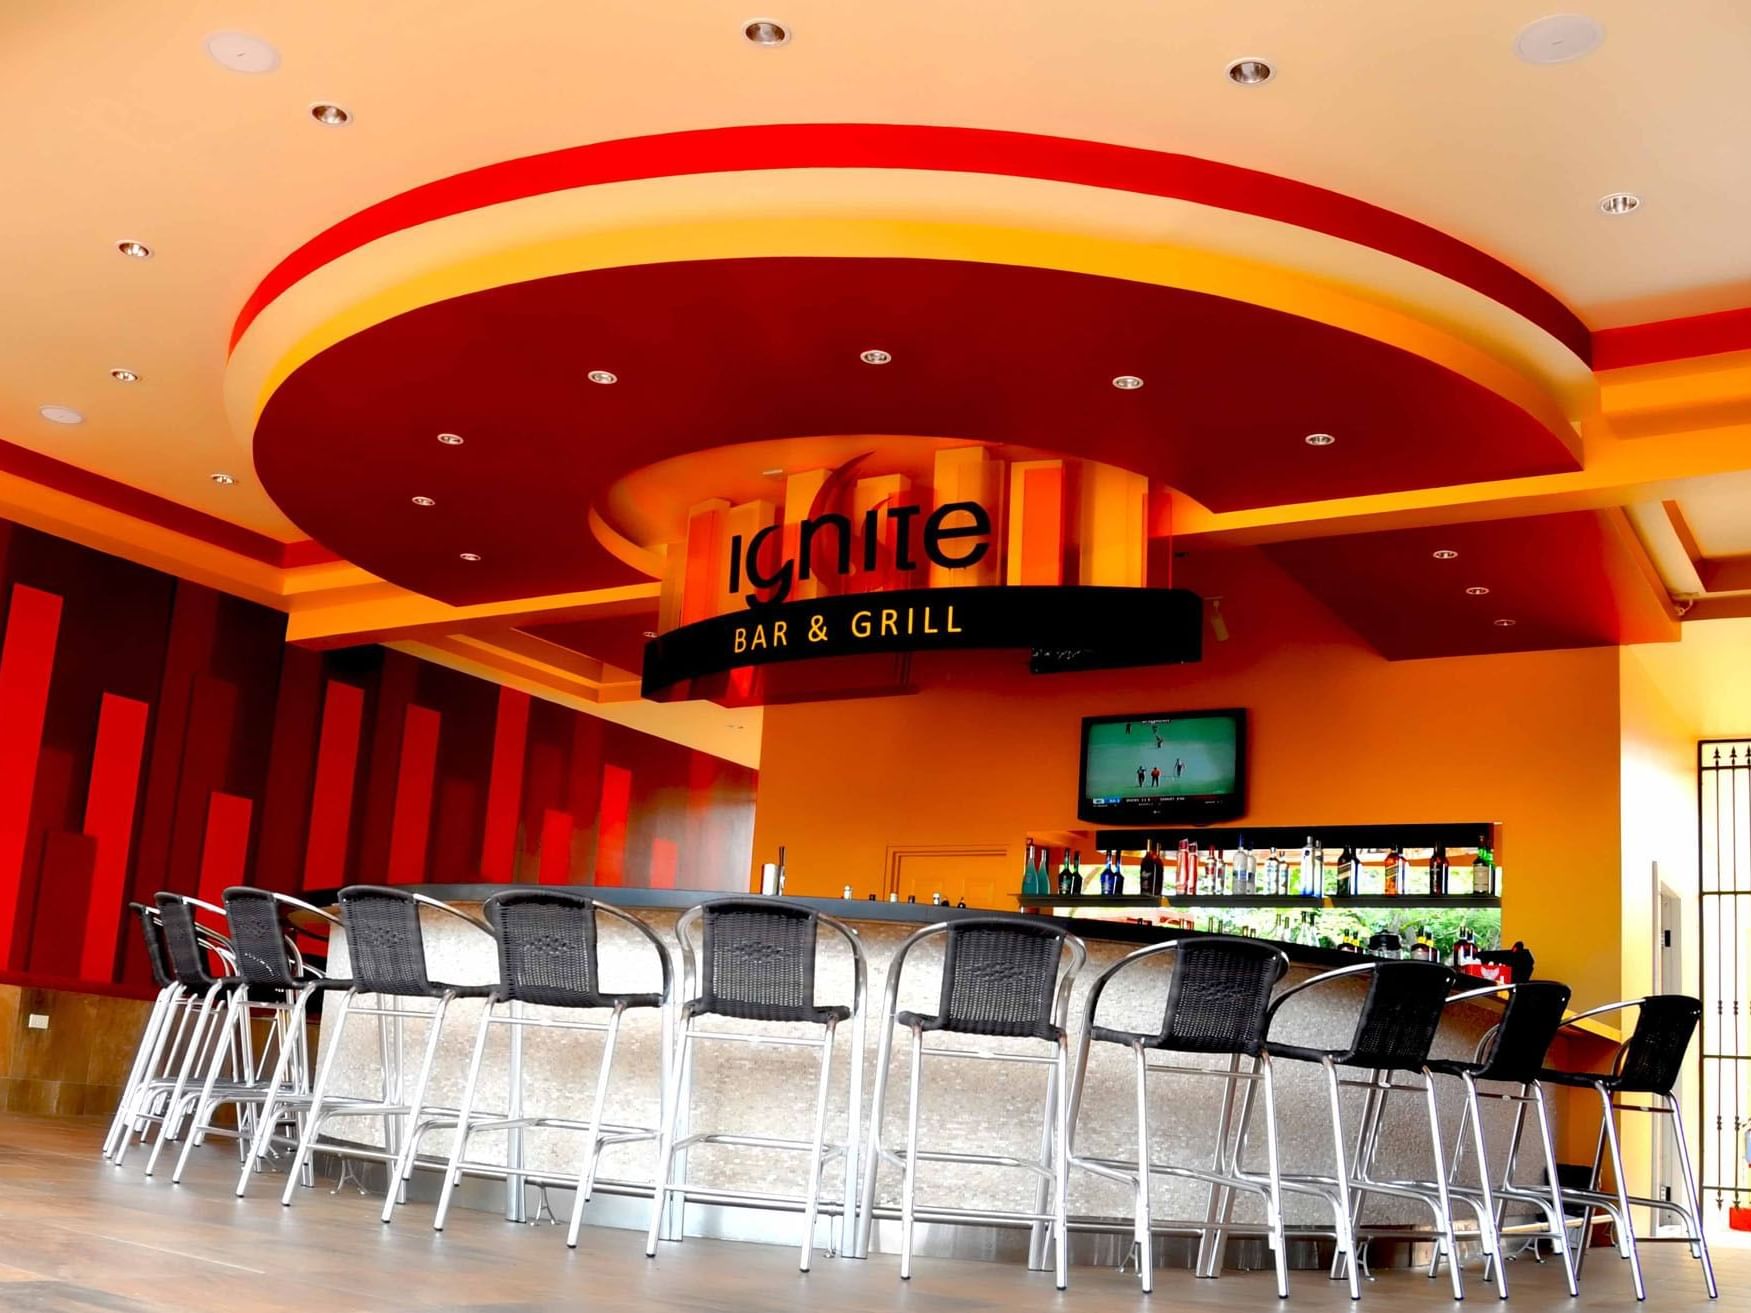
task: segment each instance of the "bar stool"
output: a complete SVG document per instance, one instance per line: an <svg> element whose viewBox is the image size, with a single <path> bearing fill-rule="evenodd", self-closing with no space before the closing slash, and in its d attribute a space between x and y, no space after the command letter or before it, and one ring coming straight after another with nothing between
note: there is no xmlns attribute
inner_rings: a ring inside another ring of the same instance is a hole
<svg viewBox="0 0 1751 1313"><path fill-rule="evenodd" d="M843 1156L843 1197L840 1203L840 1249L854 1224L863 1084L866 958L855 931L840 921L799 904L771 897L742 897L711 900L686 911L674 927L682 959L682 1007L677 1057L669 1068L646 1254L655 1256L663 1215L671 1196L721 1203L800 1209L804 1218L799 1270L810 1270L825 1162L830 1156ZM678 1133L678 1124L688 1113L693 1048L700 1041L815 1047L821 1051L811 1138L805 1139L722 1133ZM688 1184L684 1158L680 1181L675 1179L675 1160L693 1145L710 1143L808 1152L809 1157L803 1198ZM823 1005L816 1000L815 980L820 928L841 936L851 952L854 978L851 1005ZM846 1140L840 1145L825 1141L835 1028L849 1019L852 1025ZM699 1019L709 1016L820 1027L821 1036L699 1029ZM675 1238L684 1239L686 1221L681 1217Z"/></svg>
<svg viewBox="0 0 1751 1313"><path fill-rule="evenodd" d="M373 886L351 886L340 891L341 923L346 935L352 978L339 998L281 1203L289 1207L310 1155L318 1148L391 1164L382 1219L389 1222L395 1202L415 1166L414 1150L418 1137L411 1133L425 1114L424 1100L446 1015L457 998L487 998L496 987L492 985L464 986L431 981L427 971L419 914L422 906L456 918L491 937L493 932L484 923L441 901L403 889ZM427 1035L423 1056L411 1091L404 1101L399 1094L399 1065L392 1077L386 1069L380 1100L335 1100L329 1091L346 1023L354 1015L373 1015L398 1025L409 1018L426 1022ZM320 1143L322 1125L333 1117L378 1116L384 1118L386 1143L383 1151ZM385 1000L431 999L431 1009L390 1006ZM393 1145L396 1122L408 1129L399 1153ZM360 995L376 996L375 1006L359 1005Z"/></svg>
<svg viewBox="0 0 1751 1313"><path fill-rule="evenodd" d="M1539 1079L1567 1086L1596 1090L1601 1102L1601 1123L1589 1189L1566 1191L1569 1201L1584 1204L1580 1250L1575 1262L1577 1273L1583 1264L1595 1209L1605 1211L1614 1223L1621 1257L1629 1261L1636 1298L1647 1299L1631 1206L1675 1212L1686 1226L1685 1240L1693 1257L1700 1261L1709 1298L1716 1299L1719 1293L1701 1217L1697 1185L1676 1089L1684 1060L1702 1013L1699 999L1682 995L1655 995L1596 1007L1569 1019L1568 1024L1636 1008L1636 1025L1616 1053L1610 1074L1543 1070ZM1649 1113L1668 1117L1686 1196L1680 1201L1629 1195L1613 1111ZM1599 1189L1605 1152L1609 1151L1615 1190L1610 1196ZM1621 1101L1626 1094L1646 1096L1647 1104L1627 1104Z"/></svg>
<svg viewBox="0 0 1751 1313"><path fill-rule="evenodd" d="M181 1036L188 1019L188 997L171 974L156 909L131 901L127 907L138 919L146 945L148 965L158 989L102 1148L102 1156L107 1160L115 1152L118 1142L128 1133L129 1119L137 1095L145 1083L162 1075L168 1049L173 1052L180 1047Z"/></svg>
<svg viewBox="0 0 1751 1313"><path fill-rule="evenodd" d="M223 893L237 982L226 991L225 1014L214 1037L201 1090L183 1097L191 1123L171 1178L179 1184L193 1149L210 1133L237 1137L246 1166L251 1122L260 1105L265 1106L289 1068L301 1089L308 1087L301 1008L296 1004L311 983L322 981L322 973L305 962L281 916L282 904L316 910L294 899L264 890L234 886ZM220 1106L229 1104L237 1110L237 1130L214 1126L213 1115ZM254 1024L264 1019L270 1024L258 1059L255 1053ZM276 1057L273 1079L264 1078L270 1052ZM232 1077L221 1084L219 1077L229 1067Z"/></svg>
<svg viewBox="0 0 1751 1313"><path fill-rule="evenodd" d="M1370 1193L1413 1199L1428 1205L1433 1213L1439 1239L1448 1257L1454 1300L1464 1299L1434 1082L1425 1065L1456 973L1442 964L1419 961L1375 960L1320 973L1278 994L1267 1011L1267 1031L1286 1001L1317 987L1366 977L1367 987L1348 1045L1338 1049L1323 1049L1266 1041L1270 1058L1319 1064L1325 1075L1335 1168L1334 1175L1282 1174L1282 1185L1325 1195L1334 1207L1337 1247L1331 1276L1347 1278L1351 1299L1360 1299L1357 1229L1362 1201ZM1435 1178L1433 1184L1379 1179L1372 1174L1381 1120L1388 1094L1395 1092L1424 1094ZM1339 1095L1342 1086L1366 1089L1367 1095L1353 1156L1349 1154ZM1364 1081L1339 1079L1338 1066L1366 1069L1370 1076ZM1394 1073L1421 1073L1421 1085L1397 1084ZM1241 1135L1244 1141L1252 1109L1250 1102L1243 1110Z"/></svg>
<svg viewBox="0 0 1751 1313"><path fill-rule="evenodd" d="M1082 940L1062 928L1028 917L967 917L924 927L903 941L890 964L871 1115L871 1151L865 1165L859 1252L867 1255L879 1160L903 1167L900 1276L909 1280L916 1207L916 1165L921 1161L1008 1166L1032 1173L1041 1180L1035 1211L973 1212L941 1208L923 1210L926 1220L1030 1223L1030 1267L1042 1267L1046 1244L1054 1246L1056 1287L1067 1287L1067 1189L1069 1126L1069 1065L1065 1024L1070 990L1088 955ZM917 1143L922 1060L926 1052L933 1057L1045 1065L1051 1068L1046 1089L1040 1157L1031 1161L1010 1156L921 1149ZM898 995L906 958L920 944L938 937L945 939L939 1001L935 1013L927 1015L898 1009ZM911 1031L911 1054L905 1148L890 1150L882 1145L882 1123L894 1026ZM926 1031L1037 1040L1053 1046L1051 1055L923 1047Z"/></svg>
<svg viewBox="0 0 1751 1313"><path fill-rule="evenodd" d="M510 890L491 896L482 908L497 937L501 980L481 1012L466 1081L454 1123L457 1129L433 1225L442 1231L455 1189L464 1173L506 1177L511 1168L468 1161L467 1142L474 1133L542 1127L582 1131L586 1138L567 1239L568 1246L576 1248L584 1208L594 1187L599 1156L604 1146L658 1138L662 1121L661 1096L653 1125L636 1127L605 1123L604 1112L620 1025L628 1010L657 1009L660 1017L661 1088L666 1088L671 1050L671 964L661 940L649 927L629 913L580 893L554 889ZM496 1023L510 1027L513 1035L525 1028L599 1032L605 1037L588 1121L555 1117L481 1116L474 1111L479 1075L490 1029ZM647 940L659 966L661 985L659 992L608 992L600 987L597 916L614 918ZM607 1021L568 1019L525 1012L522 1005L573 1012L609 1010ZM414 1131L415 1137L443 1121L429 1121Z"/></svg>
<svg viewBox="0 0 1751 1313"><path fill-rule="evenodd" d="M1549 1236L1560 1252L1569 1296L1578 1294L1573 1260L1567 1240L1563 1192L1558 1175L1552 1126L1539 1076L1548 1051L1562 1024L1571 995L1569 987L1559 982L1534 980L1512 985L1489 985L1449 996L1448 1007L1504 995L1507 1002L1499 1022L1484 1035L1472 1060L1430 1059L1428 1071L1460 1080L1465 1095L1449 1178L1449 1194L1479 1201L1489 1221L1496 1256L1486 1260L1486 1278L1493 1262L1499 1293L1507 1298L1507 1283L1501 1243L1503 1209L1508 1202L1530 1203L1544 1216ZM1479 1100L1490 1099L1514 1105L1515 1115L1500 1183L1492 1186L1489 1153ZM1515 1185L1513 1180L1529 1107L1537 1112L1546 1185L1544 1191ZM1458 1180L1469 1125L1478 1166L1478 1186L1467 1187ZM1479 1090L1479 1081L1510 1087L1497 1090Z"/></svg>
<svg viewBox="0 0 1751 1313"><path fill-rule="evenodd" d="M223 917L223 909L185 895L162 892L154 896L155 916L172 975L186 998L187 1019L179 1052L170 1053L159 1078L146 1081L138 1092L134 1122L142 1143L147 1129L156 1124L159 1132L145 1170L151 1176L164 1143L175 1138L191 1076L204 1068L215 1033L214 1023L222 1000L238 982L228 939L194 920L197 908ZM112 1159L119 1166L125 1157L129 1139L123 1136ZM218 962L221 974L213 975L212 963Z"/></svg>
<svg viewBox="0 0 1751 1313"><path fill-rule="evenodd" d="M1254 939L1214 936L1152 944L1127 955L1095 979L1087 997L1070 1101L1070 1165L1131 1186L1135 1199L1133 1246L1143 1292L1153 1290L1151 1177L1165 1175L1205 1182L1211 1187L1207 1224L1216 1221L1219 1191L1237 1188L1261 1194L1267 1214L1267 1233L1275 1256L1279 1298L1287 1297L1286 1254L1281 1209L1274 1092L1264 1048L1266 1014L1276 985L1289 968L1284 952ZM1152 1162L1146 1084L1151 1073L1217 1078L1225 1082L1212 1163L1209 1168ZM1076 1154L1075 1139L1092 1043L1124 1044L1135 1056L1137 1152L1134 1162ZM1108 984L1123 972L1163 955L1172 955L1172 967L1158 1030L1146 1033L1097 1025L1097 1011ZM1269 1151L1268 1181L1263 1186L1226 1169L1236 1083L1265 1081ZM1228 1056L1225 1068L1150 1063L1149 1052ZM1207 1226L1197 1268L1201 1276L1209 1262ZM1252 1060L1251 1072L1240 1071L1242 1057Z"/></svg>

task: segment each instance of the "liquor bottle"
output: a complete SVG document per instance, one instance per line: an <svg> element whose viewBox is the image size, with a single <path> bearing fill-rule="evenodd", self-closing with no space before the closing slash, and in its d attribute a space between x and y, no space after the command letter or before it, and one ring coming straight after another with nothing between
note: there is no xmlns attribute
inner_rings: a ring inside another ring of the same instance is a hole
<svg viewBox="0 0 1751 1313"><path fill-rule="evenodd" d="M1117 865L1118 857L1118 850L1108 850L1106 857L1106 864L1101 876L1101 895L1107 897L1115 896L1119 893L1120 879Z"/></svg>
<svg viewBox="0 0 1751 1313"><path fill-rule="evenodd" d="M1037 891L1035 887L1035 871L1036 867L1035 846L1030 837L1026 842L1021 892L1024 897L1034 895Z"/></svg>
<svg viewBox="0 0 1751 1313"><path fill-rule="evenodd" d="M1395 844L1387 854L1384 876L1383 894L1388 897L1400 896L1404 891L1404 880L1407 863L1402 852Z"/></svg>
<svg viewBox="0 0 1751 1313"><path fill-rule="evenodd" d="M1083 895L1085 891L1082 873L1080 869L1080 852L1075 854L1072 868L1073 874L1073 894L1077 896Z"/></svg>
<svg viewBox="0 0 1751 1313"><path fill-rule="evenodd" d="M1251 894L1249 859L1250 855L1247 847L1244 832L1237 835L1237 843L1233 853L1232 892L1238 896L1247 896Z"/></svg>
<svg viewBox="0 0 1751 1313"><path fill-rule="evenodd" d="M1429 887L1427 892L1432 896L1443 897L1448 893L1448 862L1445 846L1436 846L1431 855L1429 869Z"/></svg>
<svg viewBox="0 0 1751 1313"><path fill-rule="evenodd" d="M1346 845L1340 854L1337 870L1334 891L1336 896L1350 896L1358 891L1357 869L1358 865L1356 853L1352 847Z"/></svg>
<svg viewBox="0 0 1751 1313"><path fill-rule="evenodd" d="M1062 860L1057 875L1056 890L1059 896L1067 895L1070 891L1071 868L1070 863L1070 850L1068 846L1064 851Z"/></svg>
<svg viewBox="0 0 1751 1313"><path fill-rule="evenodd" d="M1451 963L1455 969L1463 970L1477 962L1477 948L1468 925L1462 927L1454 946Z"/></svg>
<svg viewBox="0 0 1751 1313"><path fill-rule="evenodd" d="M1425 961L1432 961L1435 956L1435 948L1433 940L1426 925L1418 925L1411 952L1411 956L1414 960Z"/></svg>
<svg viewBox="0 0 1751 1313"><path fill-rule="evenodd" d="M1300 854L1300 873L1299 888L1295 891L1303 897L1318 897L1318 876L1316 867L1315 848L1313 836L1308 835Z"/></svg>

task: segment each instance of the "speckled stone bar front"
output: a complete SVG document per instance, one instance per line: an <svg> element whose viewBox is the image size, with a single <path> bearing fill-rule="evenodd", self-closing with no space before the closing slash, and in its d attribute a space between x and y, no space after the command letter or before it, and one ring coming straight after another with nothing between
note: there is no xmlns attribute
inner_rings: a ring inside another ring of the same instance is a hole
<svg viewBox="0 0 1751 1313"><path fill-rule="evenodd" d="M1047 1068L925 1057L920 1136L926 1147L1037 1156ZM696 1047L690 1129L803 1136L813 1114L816 1049L709 1043ZM586 1116L602 1046L598 1033L528 1030L522 1058L524 1115ZM854 926L869 963L865 1106L867 1113L889 966L904 938L927 922L974 914L924 906L804 900ZM1223 1085L1200 1076L1152 1076L1150 1112L1154 1160L1208 1166L1214 1145ZM1096 1043L1074 1140L1081 1154L1120 1158L1135 1155L1134 1067L1129 1049ZM1277 1065L1284 1170L1332 1172L1329 1118L1319 1068L1286 1060ZM614 1122L655 1125L658 1100L659 1018L647 1011L629 1013L620 1039L606 1115ZM1012 1169L928 1162L920 1166L919 1202L968 1209L1032 1209L1034 1178ZM802 1154L701 1145L692 1151L689 1179L716 1188L798 1194L805 1166ZM1337 1047L1348 1041L1364 987L1346 981L1307 992L1286 1004L1272 1034L1287 1043ZM456 985L489 982L497 976L494 947L487 935L455 918L427 909L423 919L430 976ZM1171 955L1160 955L1120 975L1103 995L1099 1024L1141 1030L1158 1029ZM1087 943L1089 959L1071 997L1072 1058L1094 977L1142 944L1169 936L1149 927L1078 919L1072 927ZM1388 1175L1428 1180L1433 1168L1421 1096L1393 1098L1378 1159ZM604 989L655 990L660 976L651 946L632 931L602 918L600 950ZM440 1107L457 1105L481 1004L458 1002L446 1026L427 1102ZM337 1093L376 1094L384 1052L374 1017L348 1024L334 1074ZM581 1136L537 1128L524 1135L523 1166L532 1175L570 1179L578 1170ZM709 895L673 891L603 890L605 896L649 923L675 953L674 926L682 908ZM1128 1190L1084 1171L1071 1172L1070 1212L1086 1222L1128 1217ZM648 1141L609 1147L599 1169L607 1192L634 1193L652 1182L655 1146ZM934 939L909 956L899 994L900 1007L933 1012L939 985L942 941ZM1437 1056L1469 1056L1497 1013L1490 1005L1455 1005L1436 1044ZM816 983L820 1002L851 1002L851 956L837 936L823 933ZM1153 1204L1158 1221L1203 1219L1207 1187L1158 1177ZM484 1112L507 1107L508 1027L496 1027L484 1063L478 1103ZM897 1035L883 1135L892 1145L903 1131L908 1056ZM1417 1202L1375 1197L1366 1205L1364 1224L1428 1226L1430 1212ZM838 1034L830 1139L843 1137L851 1027ZM1283 987L1344 961L1335 953L1285 946L1294 963ZM1050 1052L1044 1044L933 1034L929 1046ZM1330 1218L1320 1201L1292 1194L1285 1198L1289 1225L1320 1227ZM381 1122L349 1118L332 1124L332 1135L364 1143L383 1143ZM403 1024L401 1065L410 1080L424 1041L423 1021ZM1459 1124L1458 1083L1443 1081L1440 1102L1449 1153ZM503 1164L507 1137L501 1132L476 1135L469 1157ZM885 1162L878 1176L877 1213L898 1205L899 1172ZM784 1213L766 1216L758 1233L790 1240L799 1224ZM710 1018L707 1024L724 1030L802 1033L806 1029ZM492 888L470 886L437 890L468 910ZM1486 1107L1492 1145L1505 1149L1504 1105ZM330 957L334 975L348 971L344 934L337 932ZM845 1197L841 1165L834 1163L824 1190L834 1200ZM1359 1121L1361 1091L1345 1092L1348 1126ZM1242 1195L1236 1222L1262 1220L1250 1197ZM448 1153L449 1132L428 1135L426 1153ZM1226 1065L1226 1060L1173 1057L1175 1063ZM1262 1167L1262 1124L1249 1160ZM1461 1175L1473 1180L1477 1168L1468 1151Z"/></svg>

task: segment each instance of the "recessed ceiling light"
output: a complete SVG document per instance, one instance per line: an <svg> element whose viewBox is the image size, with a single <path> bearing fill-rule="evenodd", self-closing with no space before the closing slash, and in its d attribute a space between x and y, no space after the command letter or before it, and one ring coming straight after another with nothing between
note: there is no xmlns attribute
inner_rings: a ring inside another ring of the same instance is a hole
<svg viewBox="0 0 1751 1313"><path fill-rule="evenodd" d="M1522 59L1532 64L1549 65L1564 63L1578 59L1597 49L1604 39L1604 29L1597 21L1582 15L1560 14L1539 19L1521 30L1514 42L1515 53Z"/></svg>
<svg viewBox="0 0 1751 1313"><path fill-rule="evenodd" d="M877 348L862 351L859 358L865 363L873 365L882 365L891 362L892 356L888 351Z"/></svg>
<svg viewBox="0 0 1751 1313"><path fill-rule="evenodd" d="M126 383L133 383L139 381L140 377L138 373L132 370L124 368L116 368L109 371L110 377L117 382Z"/></svg>
<svg viewBox="0 0 1751 1313"><path fill-rule="evenodd" d="M48 404L39 407L39 415L44 419L57 424L68 425L78 425L85 419L82 413L70 407L56 404Z"/></svg>
<svg viewBox="0 0 1751 1313"><path fill-rule="evenodd" d="M1135 390L1144 386L1144 380L1138 376L1126 374L1115 377L1112 381L1112 387L1121 390Z"/></svg>
<svg viewBox="0 0 1751 1313"><path fill-rule="evenodd" d="M221 471L210 474L211 481L220 486L226 487L234 485L237 481L235 476L226 472Z"/></svg>
<svg viewBox="0 0 1751 1313"><path fill-rule="evenodd" d="M1512 627L1516 625L1516 620L1509 618L1498 618L1492 622L1496 627Z"/></svg>
<svg viewBox="0 0 1751 1313"><path fill-rule="evenodd" d="M1334 435L1327 433L1312 433L1307 435L1304 440L1306 444L1315 447L1328 447L1336 443L1336 439Z"/></svg>
<svg viewBox="0 0 1751 1313"><path fill-rule="evenodd" d="M332 103L318 102L311 105L309 112L315 121L325 126L334 127L347 126L352 120L352 114L343 107Z"/></svg>
<svg viewBox="0 0 1751 1313"><path fill-rule="evenodd" d="M1642 203L1638 195L1626 192L1617 192L1606 195L1599 200L1598 207L1601 213L1608 216L1621 216L1630 214L1639 209Z"/></svg>
<svg viewBox="0 0 1751 1313"><path fill-rule="evenodd" d="M450 432L440 432L437 436L437 440L444 445L457 446L463 445L464 439L461 435Z"/></svg>
<svg viewBox="0 0 1751 1313"><path fill-rule="evenodd" d="M595 369L588 372L587 377L590 382L602 385L611 385L617 383L618 379L617 375L607 370Z"/></svg>
<svg viewBox="0 0 1751 1313"><path fill-rule="evenodd" d="M761 473L762 477L773 478L783 477L787 472L782 468L775 467L762 470Z"/></svg>
<svg viewBox="0 0 1751 1313"><path fill-rule="evenodd" d="M124 239L116 243L117 249L126 256L137 259L148 259L152 257L153 253L152 249L145 244L136 240Z"/></svg>
<svg viewBox="0 0 1751 1313"><path fill-rule="evenodd" d="M250 74L260 74L274 71L279 66L279 55L275 47L260 38L237 32L220 32L209 36L205 43L206 51L215 62L231 71Z"/></svg>
<svg viewBox="0 0 1751 1313"><path fill-rule="evenodd" d="M1432 554L1435 560L1449 560L1456 559L1459 554L1456 550L1448 549L1437 549Z"/></svg>
<svg viewBox="0 0 1751 1313"><path fill-rule="evenodd" d="M1470 596L1479 597L1488 595L1491 590L1485 586L1470 586L1465 589L1466 594Z"/></svg>
<svg viewBox="0 0 1751 1313"><path fill-rule="evenodd" d="M429 496L421 495L415 495L410 498L413 505L421 507L431 507L435 506L435 500Z"/></svg>
<svg viewBox="0 0 1751 1313"><path fill-rule="evenodd" d="M642 631L642 636L646 639L655 639L657 636L657 631L651 630Z"/></svg>
<svg viewBox="0 0 1751 1313"><path fill-rule="evenodd" d="M1227 66L1226 71L1228 78L1238 85L1249 86L1260 85L1271 80L1274 75L1274 68L1268 61L1255 57L1244 57L1230 62Z"/></svg>
<svg viewBox="0 0 1751 1313"><path fill-rule="evenodd" d="M791 40L790 32L783 24L771 19L757 18L747 22L744 27L744 38L753 44L768 48L786 45Z"/></svg>
<svg viewBox="0 0 1751 1313"><path fill-rule="evenodd" d="M459 555L460 559L466 562L479 562L482 558L478 553L470 552L461 552Z"/></svg>

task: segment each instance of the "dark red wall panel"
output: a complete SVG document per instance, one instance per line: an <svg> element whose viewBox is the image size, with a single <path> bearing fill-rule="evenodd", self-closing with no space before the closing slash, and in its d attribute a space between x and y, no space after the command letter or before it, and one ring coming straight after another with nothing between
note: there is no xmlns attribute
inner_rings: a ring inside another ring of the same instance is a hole
<svg viewBox="0 0 1751 1313"><path fill-rule="evenodd" d="M347 845L351 821L354 785L359 751L364 695L359 687L333 679L327 685L318 750L302 885L308 889L335 887L345 882Z"/></svg>
<svg viewBox="0 0 1751 1313"><path fill-rule="evenodd" d="M441 721L440 713L417 705L406 706L399 750L393 818L387 864L387 876L389 883L419 883L425 879L427 846L430 832L433 785Z"/></svg>
<svg viewBox="0 0 1751 1313"><path fill-rule="evenodd" d="M222 906L224 889L246 882L246 865L253 805L250 799L215 791L209 798L198 884L198 895L202 901Z"/></svg>
<svg viewBox="0 0 1751 1313"><path fill-rule="evenodd" d="M107 693L102 698L86 800L83 830L95 843L90 895L86 909L78 975L86 979L108 979L114 968L126 897L126 882L149 709L144 702Z"/></svg>
<svg viewBox="0 0 1751 1313"><path fill-rule="evenodd" d="M480 866L483 880L509 883L514 873L519 804L522 794L524 763L531 697L520 691L503 686L499 690L486 808L485 828Z"/></svg>
<svg viewBox="0 0 1751 1313"><path fill-rule="evenodd" d="M62 608L62 598L21 584L11 589L4 640L0 644L0 965L10 967L22 959L15 942L28 846L31 803L42 744L43 727Z"/></svg>
<svg viewBox="0 0 1751 1313"><path fill-rule="evenodd" d="M618 765L607 765L603 768L600 804L598 812L598 841L594 884L617 886L626 883L624 867L626 852L633 777L631 771Z"/></svg>

